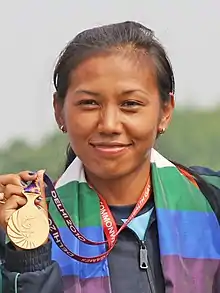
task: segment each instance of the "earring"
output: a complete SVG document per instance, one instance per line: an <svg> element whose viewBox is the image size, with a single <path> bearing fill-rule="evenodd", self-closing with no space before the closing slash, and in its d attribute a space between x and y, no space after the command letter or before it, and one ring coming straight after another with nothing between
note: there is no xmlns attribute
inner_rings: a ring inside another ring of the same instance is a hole
<svg viewBox="0 0 220 293"><path fill-rule="evenodd" d="M160 128L158 132L160 134L158 135L163 135L164 134L166 129L164 128Z"/></svg>
<svg viewBox="0 0 220 293"><path fill-rule="evenodd" d="M64 125L62 125L61 124L60 129L63 133L66 133L67 132Z"/></svg>

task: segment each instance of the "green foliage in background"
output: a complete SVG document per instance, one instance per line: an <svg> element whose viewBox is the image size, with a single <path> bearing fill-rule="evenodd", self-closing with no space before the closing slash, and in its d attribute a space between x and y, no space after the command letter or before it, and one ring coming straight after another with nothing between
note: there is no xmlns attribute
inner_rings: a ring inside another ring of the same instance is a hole
<svg viewBox="0 0 220 293"><path fill-rule="evenodd" d="M210 167L216 170L220 170L220 108L212 111L184 110L177 110L170 127L166 133L157 143L157 149L170 159L186 165L201 165ZM23 140L17 140L13 142L5 148L0 151L0 174L16 172L23 170L33 170L46 169L48 174L54 179L61 174L64 166L65 158L65 151L67 143L65 136L59 133L55 133L42 140L38 146L29 145Z"/></svg>
<svg viewBox="0 0 220 293"><path fill-rule="evenodd" d="M198 165L210 167L215 170L220 170L220 107L214 111L193 111L187 110L177 111L174 116L173 121L168 131L159 142L159 150L170 159L184 164L187 166Z"/></svg>

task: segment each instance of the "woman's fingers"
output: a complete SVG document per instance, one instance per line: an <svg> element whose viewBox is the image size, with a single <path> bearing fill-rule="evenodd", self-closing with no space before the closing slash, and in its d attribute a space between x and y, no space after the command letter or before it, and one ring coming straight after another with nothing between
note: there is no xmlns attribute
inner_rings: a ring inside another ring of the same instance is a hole
<svg viewBox="0 0 220 293"><path fill-rule="evenodd" d="M26 198L18 195L11 195L11 196L5 203L0 206L0 226L6 231L8 221L12 214L19 208L25 205L27 201Z"/></svg>
<svg viewBox="0 0 220 293"><path fill-rule="evenodd" d="M6 185L11 184L19 186L22 186L21 181L21 177L17 174L8 174L4 175L0 175L0 187L1 189L5 187ZM2 190L1 191L2 193Z"/></svg>
<svg viewBox="0 0 220 293"><path fill-rule="evenodd" d="M26 182L32 181L36 179L37 177L37 172L26 171L22 171L24 172L21 172L18 174L21 179L23 182L23 183Z"/></svg>
<svg viewBox="0 0 220 293"><path fill-rule="evenodd" d="M4 197L6 200L10 198L13 194L14 195L24 196L22 192L24 188L24 187L11 184L7 184L4 189Z"/></svg>
<svg viewBox="0 0 220 293"><path fill-rule="evenodd" d="M20 207L25 205L27 201L28 200L24 197L17 195L12 195L6 202L4 205L4 208L8 210L14 210L14 211L18 209Z"/></svg>
<svg viewBox="0 0 220 293"><path fill-rule="evenodd" d="M0 201L3 201L4 199L4 193L2 192L0 192Z"/></svg>
<svg viewBox="0 0 220 293"><path fill-rule="evenodd" d="M29 184L27 183L37 180L39 184L41 192L40 198L36 199L36 204L41 208L45 210L47 215L47 206L45 192L44 174L45 170L41 170L36 173L31 172L27 171L21 172L18 174L14 174L0 175L0 226L6 231L7 224L9 219L14 212L18 209L26 204L27 200L23 193L24 188Z"/></svg>
<svg viewBox="0 0 220 293"><path fill-rule="evenodd" d="M20 186L24 186L25 182L32 181L36 179L37 177L37 173L35 173L28 171L24 171L17 174L12 174L0 175L0 192L4 192L1 189L5 186L9 184Z"/></svg>

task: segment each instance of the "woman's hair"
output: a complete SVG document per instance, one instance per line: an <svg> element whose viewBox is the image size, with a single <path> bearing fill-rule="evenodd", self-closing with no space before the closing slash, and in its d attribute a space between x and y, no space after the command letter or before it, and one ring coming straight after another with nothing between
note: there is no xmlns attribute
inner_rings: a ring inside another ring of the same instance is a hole
<svg viewBox="0 0 220 293"><path fill-rule="evenodd" d="M74 69L76 69L79 64L87 58L103 53L114 53L114 49L125 49L129 46L138 52L138 49L151 57L155 65L157 81L160 98L163 103L169 101L170 97L170 92L174 94L175 86L174 76L171 64L167 55L163 47L155 36L153 31L139 23L130 21L107 25L86 30L78 34L65 48L60 55L55 68L53 79L58 98L62 101L64 100L69 86L70 75ZM70 146L67 147L67 154L66 169L76 157L76 156Z"/></svg>

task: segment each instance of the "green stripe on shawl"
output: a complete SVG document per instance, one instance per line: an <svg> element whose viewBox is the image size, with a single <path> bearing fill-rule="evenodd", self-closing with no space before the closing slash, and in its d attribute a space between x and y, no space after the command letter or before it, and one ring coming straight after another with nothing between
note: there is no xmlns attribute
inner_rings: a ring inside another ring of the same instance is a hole
<svg viewBox="0 0 220 293"><path fill-rule="evenodd" d="M201 193L198 188L191 183L181 174L179 172L176 167L172 166L160 167L158 170L155 164L156 163L152 163L152 167L154 170L154 172L159 172L161 176L154 176L153 183L153 188L157 196L155 197L157 208L167 208L170 210L182 210L195 211L212 212L211 207L204 196L201 196ZM170 194L174 194L175 192L175 196L171 197L167 197L166 194ZM158 180L162 181L168 184L162 184ZM182 178L180 181L180 176Z"/></svg>
<svg viewBox="0 0 220 293"><path fill-rule="evenodd" d="M99 201L98 197L94 191L88 187L87 183L75 181L72 181L62 186L57 189L58 194L65 208L71 217L74 224L78 227L101 226L101 222L99 205ZM56 224L60 227L66 226L60 214L57 210L52 200L50 200L50 213L52 217L56 220Z"/></svg>

